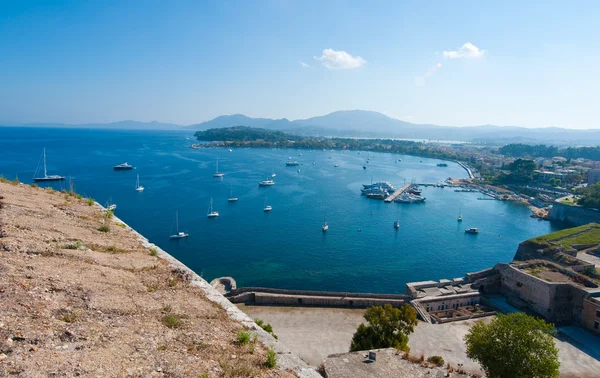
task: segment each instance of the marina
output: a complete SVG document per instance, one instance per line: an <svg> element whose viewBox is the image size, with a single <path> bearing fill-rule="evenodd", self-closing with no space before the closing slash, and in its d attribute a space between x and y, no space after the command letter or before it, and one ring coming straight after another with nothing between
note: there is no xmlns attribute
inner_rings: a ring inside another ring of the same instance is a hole
<svg viewBox="0 0 600 378"><path fill-rule="evenodd" d="M412 185L413 184L406 184L397 190L393 193L388 196L388 197L384 199L384 202L392 202L399 196L409 189Z"/></svg>

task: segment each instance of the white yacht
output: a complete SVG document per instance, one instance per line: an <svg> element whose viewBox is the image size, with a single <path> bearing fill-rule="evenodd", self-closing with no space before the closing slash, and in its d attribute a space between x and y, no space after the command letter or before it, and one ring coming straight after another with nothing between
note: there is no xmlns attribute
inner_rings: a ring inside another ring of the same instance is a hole
<svg viewBox="0 0 600 378"><path fill-rule="evenodd" d="M259 182L259 186L263 187L272 186L276 183L271 179L267 179Z"/></svg>
<svg viewBox="0 0 600 378"><path fill-rule="evenodd" d="M213 175L213 177L219 177L219 178L224 176L225 175L224 173L220 173L218 168L218 164L219 160L217 157L216 167L216 171Z"/></svg>
<svg viewBox="0 0 600 378"><path fill-rule="evenodd" d="M208 210L207 215L208 218L212 218L219 217L219 213L213 209L213 200L211 196L210 203Z"/></svg>
<svg viewBox="0 0 600 378"><path fill-rule="evenodd" d="M236 202L238 201L238 197L234 197L232 193L232 186L230 190L230 195L228 199L228 202Z"/></svg>
<svg viewBox="0 0 600 378"><path fill-rule="evenodd" d="M263 212L270 212L272 210L272 206L268 205L267 204L267 198L265 198L265 205L263 210L265 211Z"/></svg>
<svg viewBox="0 0 600 378"><path fill-rule="evenodd" d="M144 189L144 187L140 185L139 178L139 173L137 176L136 182L136 186L135 190L139 192L142 192Z"/></svg>
<svg viewBox="0 0 600 378"><path fill-rule="evenodd" d="M181 239L186 238L190 235L184 232L179 232L178 229L178 213L176 210L176 233L169 236L170 239Z"/></svg>
<svg viewBox="0 0 600 378"><path fill-rule="evenodd" d="M49 175L47 174L46 161L46 152L44 147L43 152L43 164L44 176L42 177L35 177L32 179L37 182L46 181L61 181L65 179L65 177L64 176L56 175ZM38 164L38 168L34 174L34 177L38 173L39 166Z"/></svg>
<svg viewBox="0 0 600 378"><path fill-rule="evenodd" d="M459 222L461 222L463 219L461 215L461 210L459 207L459 214L457 220Z"/></svg>
<svg viewBox="0 0 600 378"><path fill-rule="evenodd" d="M322 230L323 232L327 232L329 227L327 222L326 220L326 216L325 216L323 225L322 226Z"/></svg>

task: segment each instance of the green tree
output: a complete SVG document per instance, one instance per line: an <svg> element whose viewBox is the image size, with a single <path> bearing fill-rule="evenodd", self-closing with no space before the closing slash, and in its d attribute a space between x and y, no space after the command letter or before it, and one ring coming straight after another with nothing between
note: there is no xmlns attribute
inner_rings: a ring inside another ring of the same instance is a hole
<svg viewBox="0 0 600 378"><path fill-rule="evenodd" d="M511 179L516 182L528 182L532 181L533 177L533 172L536 168L536 163L532 160L518 159L509 165L509 169L511 172Z"/></svg>
<svg viewBox="0 0 600 378"><path fill-rule="evenodd" d="M558 350L555 345L552 335L554 328L552 324L547 323L542 319L537 319L522 313L514 313L506 315L500 315L492 321L489 325L482 322L476 323L465 337L467 352L467 357L479 362L488 377L493 378L510 378L514 377L527 378L557 377L559 373Z"/></svg>
<svg viewBox="0 0 600 378"><path fill-rule="evenodd" d="M580 190L582 197L579 199L578 204L584 207L600 209L600 183L595 183L597 184L590 185Z"/></svg>
<svg viewBox="0 0 600 378"><path fill-rule="evenodd" d="M408 350L408 335L414 331L414 328L417 324L416 312L414 308L407 304L399 308L393 308L389 303L382 306L374 306L367 309L364 315L365 321L366 319L369 325L361 324L354 335L351 344L350 351L355 351L372 349L393 347L400 350Z"/></svg>

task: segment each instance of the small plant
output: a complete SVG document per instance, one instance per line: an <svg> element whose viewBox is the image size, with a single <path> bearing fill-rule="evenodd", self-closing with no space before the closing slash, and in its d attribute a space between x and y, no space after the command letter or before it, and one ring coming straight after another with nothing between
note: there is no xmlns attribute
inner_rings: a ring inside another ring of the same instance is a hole
<svg viewBox="0 0 600 378"><path fill-rule="evenodd" d="M0 175L0 182L3 183L9 183L9 180L7 179L2 175Z"/></svg>
<svg viewBox="0 0 600 378"><path fill-rule="evenodd" d="M441 356L437 356L430 356L427 360L427 362L431 363L437 366L441 367L443 366L445 362L443 358Z"/></svg>
<svg viewBox="0 0 600 378"><path fill-rule="evenodd" d="M108 232L110 231L110 227L107 225L103 225L98 228L98 231L107 233Z"/></svg>
<svg viewBox="0 0 600 378"><path fill-rule="evenodd" d="M76 194L76 198L79 200L83 199L81 198L83 197L79 194Z"/></svg>
<svg viewBox="0 0 600 378"><path fill-rule="evenodd" d="M155 247L151 247L153 248L150 248L150 255L156 257L158 253L157 249Z"/></svg>
<svg viewBox="0 0 600 378"><path fill-rule="evenodd" d="M91 198L87 198L87 202L88 206L92 206L93 205L95 201Z"/></svg>
<svg viewBox="0 0 600 378"><path fill-rule="evenodd" d="M277 365L277 356L275 351L273 347L272 346L268 349L267 354L267 358L265 364L266 368L275 368Z"/></svg>
<svg viewBox="0 0 600 378"><path fill-rule="evenodd" d="M276 339L278 339L278 337L274 334L273 329L271 325L267 323L263 323L265 322L259 318L256 318L255 321L257 325L258 325L264 330L270 334Z"/></svg>
<svg viewBox="0 0 600 378"><path fill-rule="evenodd" d="M36 183L32 183L30 186L33 188L38 188L38 184Z"/></svg>
<svg viewBox="0 0 600 378"><path fill-rule="evenodd" d="M114 244L112 245L105 248L105 249L107 252L116 253L118 252L118 248Z"/></svg>
<svg viewBox="0 0 600 378"><path fill-rule="evenodd" d="M253 354L255 349L256 344L258 339L256 334L254 334L252 340L253 341L249 344L248 351L251 354Z"/></svg>
<svg viewBox="0 0 600 378"><path fill-rule="evenodd" d="M107 219L111 219L113 217L114 213L112 210L107 210L106 215L105 215Z"/></svg>
<svg viewBox="0 0 600 378"><path fill-rule="evenodd" d="M64 249L72 249L70 250L83 249L87 247L82 243L79 241L77 241L73 243L69 243L63 246Z"/></svg>
<svg viewBox="0 0 600 378"><path fill-rule="evenodd" d="M61 192L63 194L67 194L67 191L64 189L62 189Z"/></svg>
<svg viewBox="0 0 600 378"><path fill-rule="evenodd" d="M162 323L167 327L172 329L179 328L182 326L182 322L180 316L175 314L169 314L163 316L162 319Z"/></svg>
<svg viewBox="0 0 600 378"><path fill-rule="evenodd" d="M250 341L250 333L246 331L242 330L239 330L237 336L237 344L240 345L244 345L249 343Z"/></svg>
<svg viewBox="0 0 600 378"><path fill-rule="evenodd" d="M18 185L20 182L17 174L15 178L15 179L10 182L13 185Z"/></svg>
<svg viewBox="0 0 600 378"><path fill-rule="evenodd" d="M67 323L73 323L77 321L79 317L79 315L74 311L64 311L60 317L60 321L61 320Z"/></svg>
<svg viewBox="0 0 600 378"><path fill-rule="evenodd" d="M159 345L159 347L158 345L157 350L161 351L165 351L167 349L167 345L163 344Z"/></svg>
<svg viewBox="0 0 600 378"><path fill-rule="evenodd" d="M158 289L158 285L156 284L151 284L147 286L147 291L151 293L157 291Z"/></svg>
<svg viewBox="0 0 600 378"><path fill-rule="evenodd" d="M162 307L161 311L165 312L166 313L170 313L172 310L172 306L170 305L166 305Z"/></svg>

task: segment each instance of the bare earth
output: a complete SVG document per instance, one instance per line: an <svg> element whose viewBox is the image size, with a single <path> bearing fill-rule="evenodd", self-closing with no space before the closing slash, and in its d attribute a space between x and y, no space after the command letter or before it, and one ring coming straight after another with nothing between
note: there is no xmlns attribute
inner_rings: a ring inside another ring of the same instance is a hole
<svg viewBox="0 0 600 378"><path fill-rule="evenodd" d="M152 256L132 233L105 216L96 205L88 206L86 200L65 194L26 186L0 183L0 376L33 377L124 377L198 377L205 373L209 377L251 376L270 377L293 377L291 372L265 368L266 349L261 343L241 345L236 345L237 333L243 326L229 318L222 308L207 300L201 289L188 285L186 275L173 269L165 260ZM110 227L108 233L97 230L104 223Z"/></svg>
<svg viewBox="0 0 600 378"><path fill-rule="evenodd" d="M272 325L275 333L293 352L312 365L317 366L330 354L348 352L353 334L358 325L364 322L362 309L306 308L266 306L238 306L252 318L261 318ZM462 363L468 372L482 374L479 364L467 358L463 338L471 327L477 320L468 320L442 324L431 324L420 321L414 333L409 336L409 345L412 354L418 356L422 353L427 357L435 355L439 355L454 366ZM554 339L559 351L561 377L599 377L600 361L582 351L572 344L563 340ZM592 336L586 343L600 345L600 340ZM487 317L482 319L488 323L493 317Z"/></svg>

